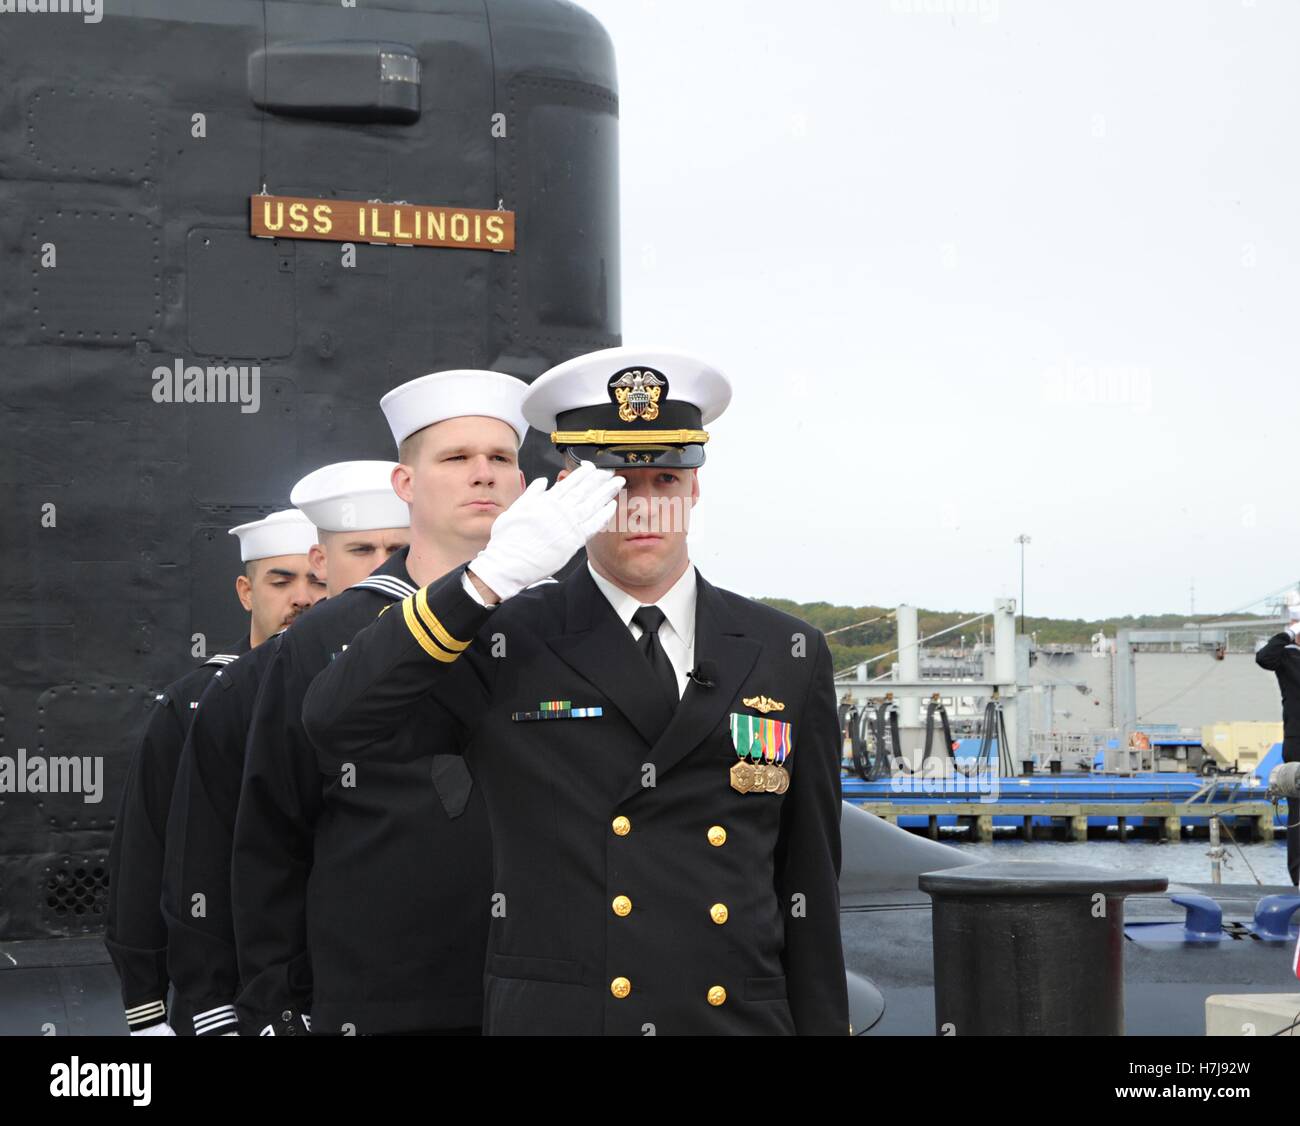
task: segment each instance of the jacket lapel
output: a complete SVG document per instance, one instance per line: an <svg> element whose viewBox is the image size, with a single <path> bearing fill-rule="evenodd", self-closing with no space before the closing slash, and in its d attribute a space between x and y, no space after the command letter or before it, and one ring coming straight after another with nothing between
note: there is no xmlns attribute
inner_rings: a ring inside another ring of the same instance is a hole
<svg viewBox="0 0 1300 1126"><path fill-rule="evenodd" d="M684 695L669 724L653 747L649 761L654 764L657 776L666 772L697 748L724 717L730 704L754 666L762 648L761 642L744 635L743 627L728 610L717 590L704 580L697 570L696 628L694 650L696 669L704 661L713 661L715 687L707 688L689 680ZM642 789L642 778L639 771L624 794L623 801L629 800Z"/></svg>
<svg viewBox="0 0 1300 1126"><path fill-rule="evenodd" d="M648 733L662 730L668 721L668 706L654 689L649 666L626 628L597 586L585 565L575 570L564 582L565 605L565 625L562 633L546 639L549 646L563 661L588 680L624 715L649 746L651 741Z"/></svg>

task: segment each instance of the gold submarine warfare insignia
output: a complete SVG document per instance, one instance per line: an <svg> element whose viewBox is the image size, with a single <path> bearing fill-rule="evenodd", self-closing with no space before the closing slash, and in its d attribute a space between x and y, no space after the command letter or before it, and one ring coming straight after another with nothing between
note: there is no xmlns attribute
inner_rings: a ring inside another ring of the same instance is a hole
<svg viewBox="0 0 1300 1126"><path fill-rule="evenodd" d="M659 403L662 389L667 383L651 371L634 370L625 373L609 386L618 405L618 415L623 422L630 423L638 420L653 421L659 416Z"/></svg>
<svg viewBox="0 0 1300 1126"><path fill-rule="evenodd" d="M772 699L764 695L742 699L744 706L751 707L765 715L771 711L782 711L786 708L784 703Z"/></svg>

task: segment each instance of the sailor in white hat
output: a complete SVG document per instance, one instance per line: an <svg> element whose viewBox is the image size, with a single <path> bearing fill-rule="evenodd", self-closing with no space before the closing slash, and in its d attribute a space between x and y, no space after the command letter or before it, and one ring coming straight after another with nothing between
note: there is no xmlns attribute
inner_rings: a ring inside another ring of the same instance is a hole
<svg viewBox="0 0 1300 1126"><path fill-rule="evenodd" d="M180 754L166 827L161 902L168 933L167 964L176 994L193 1014L193 1033L200 1036L236 1034L238 1024L234 1006L239 980L230 904L230 854L248 727L256 695L275 644L273 635L302 620L308 606L293 601L286 612L264 619L265 637L253 636L253 648L220 670L200 699ZM325 554L316 522L298 506L230 530L240 542L250 597L275 598L283 591L292 591L299 575L307 575L315 601L335 591L325 582ZM323 502L314 512L330 523L339 522L343 512L365 503L331 487L349 472L333 465L308 476L306 494ZM345 580L348 567L341 563L337 577ZM374 473L361 477L367 487L373 484ZM194 902L204 903L201 914L190 909Z"/></svg>
<svg viewBox="0 0 1300 1126"><path fill-rule="evenodd" d="M675 503L679 522L699 495L697 474L711 423L727 404L731 388L716 367L680 353L619 348L577 358L540 377L524 400L524 415L560 448L589 459L547 491L534 485L497 523L480 555L373 622L314 680L301 714L323 770L348 762L367 770L377 743L439 700L458 717L454 746L467 756L491 813L497 891L510 915L493 920L486 977L485 1034L848 1034L846 977L839 928L840 732L830 650L821 632L799 619L708 583L690 562L685 527L670 525L625 526L615 494ZM559 583L525 589L586 540L588 562ZM755 543L780 545L780 526L755 529Z"/></svg>
<svg viewBox="0 0 1300 1126"><path fill-rule="evenodd" d="M165 687L155 697L143 735L131 759L110 847L105 943L120 978L127 1026L132 1036L191 1035L194 1012L171 987L166 961L167 929L159 904L169 797L173 792L180 755L202 694L219 671L250 650L252 629L262 632L285 615L284 598L292 593L294 581L285 579L289 589L271 582L251 583L257 562L244 563L245 573L236 579L236 587L248 615L240 636ZM269 546L292 548L288 560L296 575L300 562L295 553L308 537L305 532L300 540ZM322 591L318 584L309 584L310 595L317 598Z"/></svg>
<svg viewBox="0 0 1300 1126"><path fill-rule="evenodd" d="M314 573L325 582L331 599L367 577L395 553L409 544L410 511L408 504L393 491L392 476L398 465L392 461L363 460L334 463L310 473L294 485L289 499L317 529L318 541L309 552L309 563Z"/></svg>
<svg viewBox="0 0 1300 1126"><path fill-rule="evenodd" d="M182 752L167 830L167 858L162 891L169 924L168 962L176 990L194 1011L194 1031L203 1037L236 1032L239 972L231 902L231 854L249 730L259 691L276 692L279 686L265 677L278 648L274 643L259 646L220 673L222 690L205 696ZM409 508L392 490L393 461L351 461L327 465L305 476L293 486L290 498L296 509L235 530L250 557L311 541L306 560L313 575L324 582L330 600L338 597L408 545ZM201 893L206 907L201 918L187 913L184 906Z"/></svg>
<svg viewBox="0 0 1300 1126"><path fill-rule="evenodd" d="M234 913L244 988L239 1006L273 1034L292 1031L309 1012L312 1031L368 1033L479 1031L482 1017L482 978L492 891L489 836L482 797L461 760L442 754L438 733L453 722L439 706L411 711L409 727L377 749L388 759L380 768L363 770L349 786L340 772L323 775L300 724L303 697L313 677L345 651L355 634L377 617L421 613L404 598L481 552L497 519L524 491L517 453L527 427L520 407L527 387L521 380L492 371L455 370L424 375L391 391L380 401L399 453L391 487L410 510L410 550L396 552L374 575L330 600L285 634L265 679L252 719L233 859ZM315 520L341 522L307 508Z"/></svg>
<svg viewBox="0 0 1300 1126"><path fill-rule="evenodd" d="M250 643L255 647L289 625L306 609L325 596L325 585L311 570L306 556L317 541L316 528L297 508L274 512L262 519L233 527L228 533L239 538L241 560L245 565L245 573L236 579L236 589L242 605L252 616Z"/></svg>
<svg viewBox="0 0 1300 1126"><path fill-rule="evenodd" d="M398 449L399 468L393 474L393 490L411 506L412 548L407 567L416 583L427 583L473 556L485 545L495 519L520 496L526 483L519 467L519 452L527 427L521 406L527 385L515 377L492 371L453 370L429 374L408 382L384 395L380 403Z"/></svg>

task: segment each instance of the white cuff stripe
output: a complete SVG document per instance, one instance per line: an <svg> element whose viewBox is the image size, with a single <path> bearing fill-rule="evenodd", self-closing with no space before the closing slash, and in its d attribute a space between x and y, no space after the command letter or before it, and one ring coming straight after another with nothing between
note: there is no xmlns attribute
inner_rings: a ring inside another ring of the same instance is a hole
<svg viewBox="0 0 1300 1126"><path fill-rule="evenodd" d="M166 1013L165 1004L162 1000L142 1004L125 1010L128 1027L147 1022L151 1022L165 1018Z"/></svg>
<svg viewBox="0 0 1300 1126"><path fill-rule="evenodd" d="M200 1035L228 1025L237 1025L237 1016L234 1007L229 1004L199 1013L194 1015L194 1025L196 1034Z"/></svg>
<svg viewBox="0 0 1300 1126"><path fill-rule="evenodd" d="M399 599L413 595L419 589L411 584L390 576L372 576L354 585L354 589L369 589L387 595L395 599Z"/></svg>

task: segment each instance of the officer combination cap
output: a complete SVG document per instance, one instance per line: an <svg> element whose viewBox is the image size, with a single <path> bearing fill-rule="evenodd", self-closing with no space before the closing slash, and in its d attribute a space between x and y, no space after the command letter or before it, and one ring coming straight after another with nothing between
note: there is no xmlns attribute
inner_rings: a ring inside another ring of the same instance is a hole
<svg viewBox="0 0 1300 1126"><path fill-rule="evenodd" d="M520 407L527 385L515 376L487 370L461 369L432 373L407 382L381 397L380 404L397 446L413 434L427 427L452 418L467 416L483 416L498 419L513 427L521 444L527 425Z"/></svg>
<svg viewBox="0 0 1300 1126"><path fill-rule="evenodd" d="M722 414L731 400L731 384L721 371L695 357L682 353L620 347L583 355L550 369L532 384L524 398L523 412L530 425L548 435L556 448L602 467L693 468L703 464L708 433L703 428Z"/></svg>
<svg viewBox="0 0 1300 1126"><path fill-rule="evenodd" d="M392 490L391 475L397 463L384 461L350 461L328 465L305 476L291 489L290 500L319 530L332 532L369 530L410 527L409 506Z"/></svg>
<svg viewBox="0 0 1300 1126"><path fill-rule="evenodd" d="M294 508L275 512L263 519L231 528L229 534L239 537L242 561L246 562L286 555L307 554L317 541L317 529L302 512Z"/></svg>

